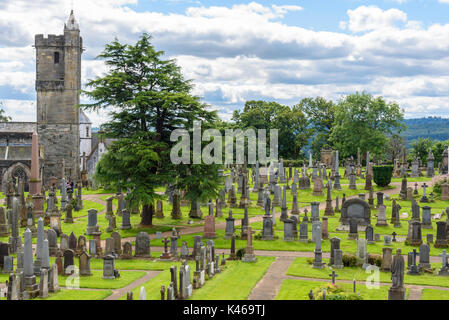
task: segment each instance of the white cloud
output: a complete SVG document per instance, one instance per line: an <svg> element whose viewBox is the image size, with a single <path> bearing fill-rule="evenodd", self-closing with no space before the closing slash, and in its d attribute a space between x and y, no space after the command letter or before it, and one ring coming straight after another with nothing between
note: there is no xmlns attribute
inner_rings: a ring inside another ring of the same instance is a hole
<svg viewBox="0 0 449 320"><path fill-rule="evenodd" d="M183 14L164 14L157 12L137 12L128 7L138 0L104 0L96 1L80 0L75 2L75 15L80 25L86 51L82 63L82 83L105 73L107 69L102 61L94 59L107 43L118 37L121 42L133 43L143 31L154 35L154 44L158 50L164 50L181 65L185 77L194 80L196 94L201 96L226 119L230 119L233 110L241 107L246 100L253 99L275 100L287 104L294 104L304 97L322 96L334 100L354 91L367 91L400 102L406 109L406 115L426 115L429 111L448 114L449 88L446 70L449 70L449 25L434 24L425 28L420 21L408 20L406 13L397 9L382 10L376 7L362 6L348 12L348 21L340 21L340 28L354 33L324 32L287 25L281 19L289 12L301 12L302 6L269 6L254 2L232 6L191 7ZM5 0L0 3L0 100L8 100L8 111L19 119L29 116L34 121L35 115L22 109L32 107L31 100L34 93L35 70L34 33L61 34L70 9L68 5L56 0L37 0L33 2L22 0ZM95 126L106 120L106 114L88 113ZM22 94L23 100L15 97Z"/></svg>
<svg viewBox="0 0 449 320"><path fill-rule="evenodd" d="M391 9L384 11L378 7L372 6L361 6L353 10L348 10L349 22L348 27L350 31L355 32L361 32L381 29L388 28L395 28L398 22L407 22L407 17L406 13L397 9Z"/></svg>

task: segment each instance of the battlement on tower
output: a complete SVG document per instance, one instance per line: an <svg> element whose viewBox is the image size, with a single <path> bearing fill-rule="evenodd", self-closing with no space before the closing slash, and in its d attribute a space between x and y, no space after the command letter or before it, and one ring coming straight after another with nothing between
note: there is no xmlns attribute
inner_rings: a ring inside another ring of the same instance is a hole
<svg viewBox="0 0 449 320"><path fill-rule="evenodd" d="M65 45L65 36L63 35L56 35L50 34L46 37L45 38L43 34L37 34L39 35L35 35L35 47L60 47Z"/></svg>

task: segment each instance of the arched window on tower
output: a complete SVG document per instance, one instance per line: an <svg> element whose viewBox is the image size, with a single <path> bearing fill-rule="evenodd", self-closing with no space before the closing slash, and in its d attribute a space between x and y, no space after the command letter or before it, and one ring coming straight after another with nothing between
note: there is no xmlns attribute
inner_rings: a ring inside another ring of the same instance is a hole
<svg viewBox="0 0 449 320"><path fill-rule="evenodd" d="M54 62L55 64L59 64L60 58L59 52L54 52Z"/></svg>

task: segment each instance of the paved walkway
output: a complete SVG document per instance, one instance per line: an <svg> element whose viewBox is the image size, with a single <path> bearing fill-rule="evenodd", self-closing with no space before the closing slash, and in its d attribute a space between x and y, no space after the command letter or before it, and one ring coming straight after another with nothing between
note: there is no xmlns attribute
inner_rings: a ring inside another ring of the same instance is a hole
<svg viewBox="0 0 449 320"><path fill-rule="evenodd" d="M249 296L248 300L274 300L278 293L280 289L283 280L287 278L286 273L288 268L294 259L293 257L277 257L275 261L271 265L264 276L256 285L253 289Z"/></svg>
<svg viewBox="0 0 449 320"><path fill-rule="evenodd" d="M146 275L136 280L127 286L116 290L112 290L113 294L104 299L106 300L118 300L123 296L137 287L141 286L162 272L160 271L145 271ZM133 297L135 301L136 300L140 298L139 297ZM135 271L137 270L132 270Z"/></svg>

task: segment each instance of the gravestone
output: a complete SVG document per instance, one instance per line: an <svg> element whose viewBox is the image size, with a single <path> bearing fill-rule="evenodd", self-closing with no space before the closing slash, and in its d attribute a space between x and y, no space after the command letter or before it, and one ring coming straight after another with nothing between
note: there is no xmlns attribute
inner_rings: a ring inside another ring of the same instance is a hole
<svg viewBox="0 0 449 320"><path fill-rule="evenodd" d="M89 254L92 256L97 256L97 241L95 239L91 239L90 241L89 239Z"/></svg>
<svg viewBox="0 0 449 320"><path fill-rule="evenodd" d="M79 236L77 244L76 253L79 254L84 251L87 251L87 242L86 237L81 235L82 236Z"/></svg>
<svg viewBox="0 0 449 320"><path fill-rule="evenodd" d="M215 219L214 215L209 215L205 217L204 232L203 238L212 239L217 237L215 230Z"/></svg>
<svg viewBox="0 0 449 320"><path fill-rule="evenodd" d="M367 242L366 239L358 239L356 240L357 244L357 251L356 256L358 265L361 265L363 269L366 269L368 263Z"/></svg>
<svg viewBox="0 0 449 320"><path fill-rule="evenodd" d="M436 222L437 226L437 230L436 239L434 246L436 248L445 248L448 246L447 233L447 223L444 221L440 221Z"/></svg>
<svg viewBox="0 0 449 320"><path fill-rule="evenodd" d="M382 261L381 270L386 271L391 271L392 257L392 248L382 248L383 254Z"/></svg>
<svg viewBox="0 0 449 320"><path fill-rule="evenodd" d="M147 258L151 258L150 251L150 239L149 235L145 232L139 232L136 237L136 240L135 257Z"/></svg>
<svg viewBox="0 0 449 320"><path fill-rule="evenodd" d="M48 286L48 270L46 269L42 269L40 272L39 294L39 297L42 298L47 298L48 296L49 289Z"/></svg>
<svg viewBox="0 0 449 320"><path fill-rule="evenodd" d="M121 229L123 230L127 230L132 228L131 222L130 219L130 214L129 210L125 209L123 210L122 211L122 224Z"/></svg>
<svg viewBox="0 0 449 320"><path fill-rule="evenodd" d="M57 251L59 250L58 248L57 239L57 235L56 231L52 229L48 229L47 232L47 237L49 248L49 255L53 257L56 256Z"/></svg>
<svg viewBox="0 0 449 320"><path fill-rule="evenodd" d="M341 213L340 221L341 223L341 227L349 225L349 221L352 219L356 220L359 226L367 226L371 224L371 208L367 202L361 199L357 198L353 198L345 201L342 206Z"/></svg>
<svg viewBox="0 0 449 320"><path fill-rule="evenodd" d="M377 221L376 226L388 226L388 224L386 214L386 209L385 205L382 204L378 206L378 210Z"/></svg>
<svg viewBox="0 0 449 320"><path fill-rule="evenodd" d="M108 255L103 258L103 279L114 279L120 276L118 272L115 268L115 257L111 255Z"/></svg>
<svg viewBox="0 0 449 320"><path fill-rule="evenodd" d="M382 192L378 192L376 193L377 197L377 201L376 208L378 209L380 205L383 205L383 199L384 193Z"/></svg>
<svg viewBox="0 0 449 320"><path fill-rule="evenodd" d="M348 240L354 240L358 239L358 220L356 219L351 219L349 222L349 231Z"/></svg>
<svg viewBox="0 0 449 320"><path fill-rule="evenodd" d="M75 252L77 245L77 240L76 236L73 231L72 232L69 237L69 249L74 250Z"/></svg>
<svg viewBox="0 0 449 320"><path fill-rule="evenodd" d="M340 241L341 241L338 237L334 237L330 239L330 245L331 243L330 252L330 259L329 264L330 266L334 265L335 261L334 263L335 255L334 257L335 251L335 250L340 249Z"/></svg>
<svg viewBox="0 0 449 320"><path fill-rule="evenodd" d="M323 217L322 220L322 239L327 239L329 238L328 225L328 219L327 217Z"/></svg>
<svg viewBox="0 0 449 320"><path fill-rule="evenodd" d="M9 231L9 227L8 222L6 216L5 207L0 207L0 237L8 237L10 232Z"/></svg>
<svg viewBox="0 0 449 320"><path fill-rule="evenodd" d="M81 276L91 276L92 274L90 268L90 261L91 257L89 255L86 251L83 251L79 256L79 272Z"/></svg>
<svg viewBox="0 0 449 320"><path fill-rule="evenodd" d="M132 259L132 246L131 242L128 241L123 244L123 249L121 257L121 259Z"/></svg>
<svg viewBox="0 0 449 320"><path fill-rule="evenodd" d="M312 223L318 221L320 221L319 214L319 207L320 203L318 202L311 202L311 221Z"/></svg>
<svg viewBox="0 0 449 320"><path fill-rule="evenodd" d="M60 290L59 286L58 275L58 266L55 264L53 264L50 269L49 274L49 282L48 286L49 292L54 293L58 292Z"/></svg>
<svg viewBox="0 0 449 320"><path fill-rule="evenodd" d="M300 225L300 232L299 241L301 242L308 243L308 222L306 221L307 222L302 222Z"/></svg>
<svg viewBox="0 0 449 320"><path fill-rule="evenodd" d="M63 270L64 275L69 275L73 273L74 271L72 266L74 266L75 265L74 260L75 253L72 249L68 249L64 251L63 256L64 261Z"/></svg>
<svg viewBox="0 0 449 320"><path fill-rule="evenodd" d="M430 258L430 246L427 244L421 244L419 248L419 268L422 269L431 269Z"/></svg>
<svg viewBox="0 0 449 320"><path fill-rule="evenodd" d="M273 240L274 231L273 228L273 223L272 219L270 215L264 215L263 218L263 227L261 240Z"/></svg>
<svg viewBox="0 0 449 320"><path fill-rule="evenodd" d="M332 267L338 269L342 269L344 268L343 261L343 257L342 259L343 253L344 252L340 249L335 249L334 252L334 265L333 263Z"/></svg>
<svg viewBox="0 0 449 320"><path fill-rule="evenodd" d="M321 226L317 223L316 222L317 227L315 233L316 235L314 239L315 244L314 257L313 268L317 268L321 269L325 267L322 261L322 257L321 242L322 242L321 237Z"/></svg>
<svg viewBox="0 0 449 320"><path fill-rule="evenodd" d="M446 250L442 250L442 253L439 255L438 256L442 258L442 265L438 273L439 276L449 276L449 272L448 257L449 257L446 253Z"/></svg>
<svg viewBox="0 0 449 320"><path fill-rule="evenodd" d="M232 215L232 209L229 209L229 215L226 219L225 238L226 239L231 239L233 234L234 234L234 224L235 220Z"/></svg>
<svg viewBox="0 0 449 320"><path fill-rule="evenodd" d="M121 237L120 233L116 232L112 232L114 233L111 233L111 238L114 240L113 244L114 248L114 253L119 256L122 252L121 247ZM123 214L125 214L124 211Z"/></svg>
<svg viewBox="0 0 449 320"><path fill-rule="evenodd" d="M418 246L422 244L422 243L421 222L417 221L413 221L410 223L411 227L411 237L409 245L414 246Z"/></svg>
<svg viewBox="0 0 449 320"><path fill-rule="evenodd" d="M284 241L294 241L293 230L293 222L291 219L287 219L285 220L284 221Z"/></svg>
<svg viewBox="0 0 449 320"><path fill-rule="evenodd" d="M425 207L422 207L422 228L425 229L433 229L431 218L431 207L427 206L423 206Z"/></svg>
<svg viewBox="0 0 449 320"><path fill-rule="evenodd" d="M367 244L374 244L374 231L372 226L367 226L365 230L365 237L367 241Z"/></svg>
<svg viewBox="0 0 449 320"><path fill-rule="evenodd" d="M63 251L67 249L69 249L69 236L66 234L61 234L60 239L60 249Z"/></svg>
<svg viewBox="0 0 449 320"><path fill-rule="evenodd" d="M88 224L86 230L86 235L92 235L93 232L95 232L97 225L97 210L93 209L89 209L88 212Z"/></svg>

